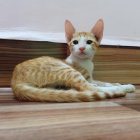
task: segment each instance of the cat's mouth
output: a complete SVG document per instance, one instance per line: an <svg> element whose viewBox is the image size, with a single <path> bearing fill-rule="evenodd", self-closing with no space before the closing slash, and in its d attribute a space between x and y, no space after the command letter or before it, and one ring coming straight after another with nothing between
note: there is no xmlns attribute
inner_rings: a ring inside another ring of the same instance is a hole
<svg viewBox="0 0 140 140"><path fill-rule="evenodd" d="M75 55L78 57L83 58L88 58L88 53L87 53L83 51L81 52L82 51L77 51L76 53L75 51Z"/></svg>
<svg viewBox="0 0 140 140"><path fill-rule="evenodd" d="M84 52L79 52L78 55L80 58L87 58L88 56L89 55Z"/></svg>
<svg viewBox="0 0 140 140"><path fill-rule="evenodd" d="M85 55L87 54L83 51L81 51L80 50L79 55Z"/></svg>

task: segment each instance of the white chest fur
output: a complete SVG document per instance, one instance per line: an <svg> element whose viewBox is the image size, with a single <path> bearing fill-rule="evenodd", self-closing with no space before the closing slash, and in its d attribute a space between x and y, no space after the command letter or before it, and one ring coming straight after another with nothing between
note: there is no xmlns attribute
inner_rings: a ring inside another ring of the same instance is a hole
<svg viewBox="0 0 140 140"><path fill-rule="evenodd" d="M87 70L90 75L93 73L93 62L91 60L87 59L84 60L79 62L79 65Z"/></svg>
<svg viewBox="0 0 140 140"><path fill-rule="evenodd" d="M81 59L77 57L76 57L71 54L66 60L67 63L71 64L76 63L82 67L87 70L90 76L90 80L92 80L92 76L94 68L94 65L92 61L90 60L92 59Z"/></svg>

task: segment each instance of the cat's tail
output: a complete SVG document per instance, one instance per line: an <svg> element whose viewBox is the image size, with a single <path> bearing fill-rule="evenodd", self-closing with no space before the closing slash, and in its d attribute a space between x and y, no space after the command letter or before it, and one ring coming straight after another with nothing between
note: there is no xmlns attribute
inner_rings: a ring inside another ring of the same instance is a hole
<svg viewBox="0 0 140 140"><path fill-rule="evenodd" d="M93 91L78 91L74 89L65 90L61 89L60 90L51 88L42 88L36 87L26 83L19 83L21 84L17 84L13 86L12 85L13 92L15 96L16 99L24 101L42 101L51 102L73 102L88 101L92 101L94 100Z"/></svg>
<svg viewBox="0 0 140 140"><path fill-rule="evenodd" d="M74 89L64 90L59 90L51 88L39 88L26 83L19 83L21 84L16 84L16 85L12 87L14 95L18 100L27 101L34 101L58 102L72 102L89 101L99 100L107 98L121 97L126 95L125 94L128 92L132 92L134 90L132 85L125 85L121 87L116 86L112 87L99 87L97 91L78 91Z"/></svg>

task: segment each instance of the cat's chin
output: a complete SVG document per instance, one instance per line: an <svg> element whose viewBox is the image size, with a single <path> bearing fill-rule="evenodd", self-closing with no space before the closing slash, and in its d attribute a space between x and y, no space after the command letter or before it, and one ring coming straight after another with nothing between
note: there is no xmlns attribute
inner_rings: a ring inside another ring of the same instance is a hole
<svg viewBox="0 0 140 140"><path fill-rule="evenodd" d="M74 54L75 56L81 59L89 59L90 57L88 54L84 53L78 53Z"/></svg>
<svg viewBox="0 0 140 140"><path fill-rule="evenodd" d="M84 54L80 54L76 56L79 58L84 59L89 59L90 57L88 55Z"/></svg>

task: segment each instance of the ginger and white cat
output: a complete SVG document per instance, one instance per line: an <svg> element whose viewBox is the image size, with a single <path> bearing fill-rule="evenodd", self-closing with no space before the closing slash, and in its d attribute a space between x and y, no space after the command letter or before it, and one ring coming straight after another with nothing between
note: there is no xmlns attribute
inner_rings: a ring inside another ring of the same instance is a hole
<svg viewBox="0 0 140 140"><path fill-rule="evenodd" d="M66 20L65 24L65 28L66 38L69 46L70 54L65 61L57 59L52 57L44 56L26 61L19 64L15 67L13 74L11 83L12 89L16 99L26 101L32 101L65 102L69 102L90 101L99 100L101 99L118 97L125 96L129 92L133 92L136 88L130 84L126 85L114 84L96 81L94 81L92 76L93 72L94 65L92 61L97 48L98 48L103 35L103 29L104 27L103 22L100 18L97 22L92 29L91 32L77 32L70 21ZM58 86L66 87L64 88L57 89Z"/></svg>

